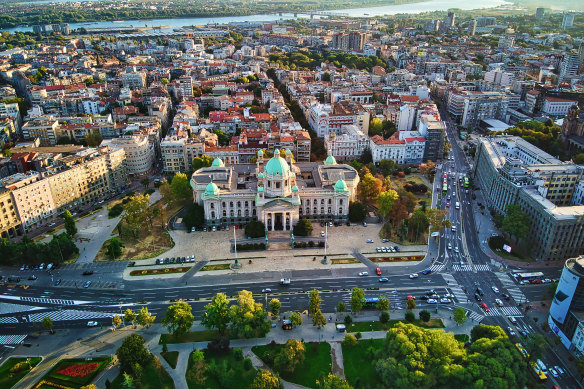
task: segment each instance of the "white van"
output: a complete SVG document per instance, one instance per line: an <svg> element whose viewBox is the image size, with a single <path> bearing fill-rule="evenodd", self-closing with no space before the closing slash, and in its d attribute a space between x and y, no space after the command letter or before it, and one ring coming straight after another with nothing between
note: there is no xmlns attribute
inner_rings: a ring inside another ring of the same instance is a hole
<svg viewBox="0 0 584 389"><path fill-rule="evenodd" d="M460 208L460 203L458 202L455 203L455 208L458 209Z"/></svg>

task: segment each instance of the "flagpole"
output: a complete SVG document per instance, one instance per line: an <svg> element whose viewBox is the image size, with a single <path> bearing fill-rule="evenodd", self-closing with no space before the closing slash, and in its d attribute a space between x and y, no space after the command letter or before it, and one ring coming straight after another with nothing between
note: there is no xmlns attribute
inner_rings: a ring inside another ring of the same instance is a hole
<svg viewBox="0 0 584 389"><path fill-rule="evenodd" d="M234 268L239 268L238 260L237 255L237 249L236 232L237 226L234 226L234 238L235 246L234 244L235 259Z"/></svg>

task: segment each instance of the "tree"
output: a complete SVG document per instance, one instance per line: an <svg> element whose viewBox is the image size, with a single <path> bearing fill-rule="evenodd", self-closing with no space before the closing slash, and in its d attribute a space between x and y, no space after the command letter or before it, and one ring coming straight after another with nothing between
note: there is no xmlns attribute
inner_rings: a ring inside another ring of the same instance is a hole
<svg viewBox="0 0 584 389"><path fill-rule="evenodd" d="M572 158L573 163L577 164L582 165L584 164L584 153L580 153L576 155Z"/></svg>
<svg viewBox="0 0 584 389"><path fill-rule="evenodd" d="M320 389L354 389L346 380L339 377L330 373L329 373L327 377L317 380L316 382Z"/></svg>
<svg viewBox="0 0 584 389"><path fill-rule="evenodd" d="M502 231L519 240L527 237L529 233L531 223L527 213L521 211L520 205L515 204L508 204L505 209L506 212L501 229Z"/></svg>
<svg viewBox="0 0 584 389"><path fill-rule="evenodd" d="M271 329L271 323L268 319L262 304L255 302L252 293L246 290L243 290L238 293L236 300L236 304L230 307L231 324L231 333L237 337L251 338L264 336Z"/></svg>
<svg viewBox="0 0 584 389"><path fill-rule="evenodd" d="M327 322L326 318L320 310L320 309L313 313L312 319L313 325L314 326L318 326L319 329L324 326L325 326Z"/></svg>
<svg viewBox="0 0 584 389"><path fill-rule="evenodd" d="M96 132L87 135L83 138L89 147L95 147L100 145L103 140L103 139L100 133Z"/></svg>
<svg viewBox="0 0 584 389"><path fill-rule="evenodd" d="M134 378L129 374L125 372L123 374L123 384L122 384L124 389L134 389L135 387L134 382Z"/></svg>
<svg viewBox="0 0 584 389"><path fill-rule="evenodd" d="M352 311L356 314L362 310L363 306L363 301L365 297L365 295L363 289L356 287L352 288L352 293L350 303Z"/></svg>
<svg viewBox="0 0 584 389"><path fill-rule="evenodd" d="M65 210L63 215L64 219L64 223L66 232L70 237L74 237L77 233L77 229L74 218L69 210Z"/></svg>
<svg viewBox="0 0 584 389"><path fill-rule="evenodd" d="M500 326L490 325L477 325L471 329L471 342L475 342L479 339L484 338L494 340L502 338L508 338L505 332Z"/></svg>
<svg viewBox="0 0 584 389"><path fill-rule="evenodd" d="M137 334L132 334L125 338L120 346L116 351L116 355L119 361L122 372L131 373L133 370L133 365L138 364L144 366L148 364L153 360L153 355L145 348L145 339L141 336Z"/></svg>
<svg viewBox="0 0 584 389"><path fill-rule="evenodd" d="M415 316L413 312L410 310L409 310L405 312L405 321L410 323L414 321L415 320Z"/></svg>
<svg viewBox="0 0 584 389"><path fill-rule="evenodd" d="M162 78L161 80L161 84L163 85L167 85L169 82L170 81L166 78Z"/></svg>
<svg viewBox="0 0 584 389"><path fill-rule="evenodd" d="M296 225L294 225L293 230L294 235L299 236L310 236L312 233L313 228L312 224L308 219L304 218L300 218Z"/></svg>
<svg viewBox="0 0 584 389"><path fill-rule="evenodd" d="M143 179L139 182L146 188L148 187L150 183L150 179L146 178Z"/></svg>
<svg viewBox="0 0 584 389"><path fill-rule="evenodd" d="M417 305L415 300L411 297L406 299L406 307L408 310L412 310L416 308Z"/></svg>
<svg viewBox="0 0 584 389"><path fill-rule="evenodd" d="M355 347L358 343L358 342L356 338L353 334L346 334L344 338L343 344L348 347Z"/></svg>
<svg viewBox="0 0 584 389"><path fill-rule="evenodd" d="M191 369L187 371L187 379L194 382L202 387L204 387L205 382L207 378L206 374L209 368L209 367L205 361L205 357L202 350L194 350L190 356L191 364Z"/></svg>
<svg viewBox="0 0 584 389"><path fill-rule="evenodd" d="M50 317L47 316L42 319L42 326L51 333L53 333L53 323Z"/></svg>
<svg viewBox="0 0 584 389"><path fill-rule="evenodd" d="M279 300L280 299L274 298L269 302L269 306L270 312L272 315L279 315L279 313L281 308L281 304Z"/></svg>
<svg viewBox="0 0 584 389"><path fill-rule="evenodd" d="M163 326L167 327L168 331L173 334L177 338L187 333L192 326L194 318L193 314L191 313L192 307L187 303L182 300L180 300L167 308L166 314L162 322Z"/></svg>
<svg viewBox="0 0 584 389"><path fill-rule="evenodd" d="M170 186L174 195L178 201L192 201L193 192L186 174L178 172L180 173L176 173L172 179Z"/></svg>
<svg viewBox="0 0 584 389"><path fill-rule="evenodd" d="M188 231L191 231L192 227L196 227L197 228L201 227L204 223L204 207L196 203L191 203L187 209L186 214L183 218L183 222Z"/></svg>
<svg viewBox="0 0 584 389"><path fill-rule="evenodd" d="M205 306L205 312L202 319L202 324L206 327L210 329L214 328L218 330L220 334L224 334L231 319L230 317L229 300L226 295L222 293L218 293L213 297L211 302Z"/></svg>
<svg viewBox="0 0 584 389"><path fill-rule="evenodd" d="M309 292L309 313L313 314L318 311L320 310L320 306L322 302L322 298L320 297L318 289L314 289Z"/></svg>
<svg viewBox="0 0 584 389"><path fill-rule="evenodd" d="M378 118L375 117L370 120L369 125L369 135L371 136L378 135L382 135L383 127L382 120Z"/></svg>
<svg viewBox="0 0 584 389"><path fill-rule="evenodd" d="M466 313L463 307L457 307L453 312L453 317L455 321L458 325L461 325L465 323L467 319Z"/></svg>
<svg viewBox="0 0 584 389"><path fill-rule="evenodd" d="M191 164L192 170L196 172L198 170L205 167L210 167L212 164L213 160L214 159L204 154L199 157L195 157L192 162Z"/></svg>
<svg viewBox="0 0 584 389"><path fill-rule="evenodd" d="M525 349L529 355L529 359L533 361L541 358L543 354L544 349L546 348L547 344L546 340L544 336L538 333L530 333L524 342Z"/></svg>
<svg viewBox="0 0 584 389"><path fill-rule="evenodd" d="M271 371L264 369L259 369L257 372L255 377L251 385L251 389L280 389L284 387L280 380L278 376L273 374Z"/></svg>
<svg viewBox="0 0 584 389"><path fill-rule="evenodd" d="M384 296L380 296L378 302L376 303L376 307L377 309L382 311L386 311L390 309L390 301Z"/></svg>
<svg viewBox="0 0 584 389"><path fill-rule="evenodd" d="M337 312L341 313L346 311L346 307L344 302L343 301L339 301L339 303L337 305Z"/></svg>
<svg viewBox="0 0 584 389"><path fill-rule="evenodd" d="M301 315L297 312L292 312L289 317L289 319L292 325L294 326L298 326L302 325L302 319Z"/></svg>
<svg viewBox="0 0 584 389"><path fill-rule="evenodd" d="M379 208L379 212L383 215L383 217L387 218L391 211L396 201L399 197L396 191L391 189L381 193L377 196L377 200Z"/></svg>
<svg viewBox="0 0 584 389"><path fill-rule="evenodd" d="M83 386L79 389L98 389L98 387L97 386L93 384L90 384L88 385Z"/></svg>
<svg viewBox="0 0 584 389"><path fill-rule="evenodd" d="M151 326L151 324L155 321L156 317L150 314L147 307L143 306L140 310L137 316L137 323L142 326L147 328Z"/></svg>
<svg viewBox="0 0 584 389"><path fill-rule="evenodd" d="M444 218L446 217L447 211L442 209L434 208L427 208L426 211L426 215L431 226L431 232L437 232L444 228L449 229L452 225L450 220Z"/></svg>
<svg viewBox="0 0 584 389"><path fill-rule="evenodd" d="M133 326L136 319L136 315L129 307L124 313L124 321L127 322L131 322Z"/></svg>
<svg viewBox="0 0 584 389"><path fill-rule="evenodd" d="M371 202L381 193L383 186L381 180L375 177L370 173L366 173L361 179L358 185L358 192L362 200L366 202Z"/></svg>
<svg viewBox="0 0 584 389"><path fill-rule="evenodd" d="M350 202L349 207L349 211L348 216L350 221L355 223L359 223L364 221L367 214L367 210L364 204L360 202L356 201L354 202Z"/></svg>
<svg viewBox="0 0 584 389"><path fill-rule="evenodd" d="M244 232L247 237L255 238L262 237L264 236L266 232L264 223L260 221L255 220L246 224Z"/></svg>
<svg viewBox="0 0 584 389"><path fill-rule="evenodd" d="M413 214L408 221L408 228L411 234L413 234L413 241L417 241L421 233L428 230L429 225L429 221L425 213L420 209L416 209Z"/></svg>
<svg viewBox="0 0 584 389"><path fill-rule="evenodd" d="M419 312L419 317L422 322L427 322L429 321L431 317L431 313L427 310L423 310Z"/></svg>
<svg viewBox="0 0 584 389"><path fill-rule="evenodd" d="M274 360L274 365L276 369L281 372L286 372L290 374L294 373L295 367L302 365L305 359L305 348L304 343L294 339L289 339L285 344L281 350L277 355Z"/></svg>
<svg viewBox="0 0 584 389"><path fill-rule="evenodd" d="M106 253L110 258L114 259L119 257L122 253L122 249L124 246L120 239L116 237L115 237L108 240L107 243L106 249Z"/></svg>
<svg viewBox="0 0 584 389"><path fill-rule="evenodd" d="M169 183L165 180L160 184L159 188L158 188L164 202L168 207L170 207L177 201L176 196L175 196Z"/></svg>
<svg viewBox="0 0 584 389"><path fill-rule="evenodd" d="M321 80L325 82L329 82L331 81L331 77L329 72L328 71L324 73L323 74L321 78Z"/></svg>
<svg viewBox="0 0 584 389"><path fill-rule="evenodd" d="M124 220L128 226L128 228L132 231L135 238L137 238L137 234L139 230L143 228L149 217L150 212L149 207L149 195L145 194L146 195L139 195L130 197L130 201L124 207L125 211Z"/></svg>
<svg viewBox="0 0 584 389"><path fill-rule="evenodd" d="M120 326L122 322L122 320L120 316L118 315L114 315L112 319L112 324L114 328L116 328Z"/></svg>
<svg viewBox="0 0 584 389"><path fill-rule="evenodd" d="M385 324L389 322L390 318L390 316L388 312L386 311L382 311L380 315L379 320L382 324Z"/></svg>

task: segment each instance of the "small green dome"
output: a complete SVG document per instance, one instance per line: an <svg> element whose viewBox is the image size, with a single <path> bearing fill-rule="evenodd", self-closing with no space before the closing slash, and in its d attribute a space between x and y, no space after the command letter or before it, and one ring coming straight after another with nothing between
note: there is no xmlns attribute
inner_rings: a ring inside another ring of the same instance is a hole
<svg viewBox="0 0 584 389"><path fill-rule="evenodd" d="M291 155L292 153L288 148L285 152L286 155Z"/></svg>
<svg viewBox="0 0 584 389"><path fill-rule="evenodd" d="M263 179L264 178L264 174L260 172L258 175L258 179Z"/></svg>
<svg viewBox="0 0 584 389"><path fill-rule="evenodd" d="M219 158L215 158L213 161L211 166L214 167L224 167L225 165L223 161Z"/></svg>
<svg viewBox="0 0 584 389"><path fill-rule="evenodd" d="M288 176L290 172L289 166L285 159L279 156L279 154L275 154L275 156L271 158L266 165L264 170L267 175L272 176L277 176L281 177Z"/></svg>
<svg viewBox="0 0 584 389"><path fill-rule="evenodd" d="M263 154L263 150L260 149L257 154L259 155L257 156L263 156L264 152Z"/></svg>
<svg viewBox="0 0 584 389"><path fill-rule="evenodd" d="M220 190L216 184L212 182L210 182L207 186L204 193L207 195L215 195L219 194Z"/></svg>
<svg viewBox="0 0 584 389"><path fill-rule="evenodd" d="M336 159L331 155L330 155L325 159L324 164L327 165L333 165L337 164Z"/></svg>
<svg viewBox="0 0 584 389"><path fill-rule="evenodd" d="M335 191L347 191L347 186L344 180L340 179L335 183L334 187Z"/></svg>
<svg viewBox="0 0 584 389"><path fill-rule="evenodd" d="M264 191L264 187L260 186L259 186L257 190L259 191L257 192L263 192Z"/></svg>
<svg viewBox="0 0 584 389"><path fill-rule="evenodd" d="M298 188L295 184L292 188L293 193L294 192L298 192Z"/></svg>
<svg viewBox="0 0 584 389"><path fill-rule="evenodd" d="M275 149L274 152L274 156L280 155L280 150L279 149Z"/></svg>

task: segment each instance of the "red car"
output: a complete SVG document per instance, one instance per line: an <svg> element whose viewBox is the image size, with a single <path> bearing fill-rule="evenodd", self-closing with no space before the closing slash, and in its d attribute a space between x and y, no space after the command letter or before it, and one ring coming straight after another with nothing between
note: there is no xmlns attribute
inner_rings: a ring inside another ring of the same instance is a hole
<svg viewBox="0 0 584 389"><path fill-rule="evenodd" d="M451 206L450 205L447 201L446 206L447 207Z"/></svg>
<svg viewBox="0 0 584 389"><path fill-rule="evenodd" d="M382 275L382 273L379 267L377 267L376 270L375 269L377 275Z"/></svg>
<svg viewBox="0 0 584 389"><path fill-rule="evenodd" d="M482 303L481 306L484 310L486 312L490 312L490 310L486 304L487 303Z"/></svg>
<svg viewBox="0 0 584 389"><path fill-rule="evenodd" d="M415 296L409 295L406 297L406 301L407 299L411 299L415 300L417 298Z"/></svg>
<svg viewBox="0 0 584 389"><path fill-rule="evenodd" d="M533 280L532 279L531 284L541 284L542 282L542 280L538 278L537 278Z"/></svg>

